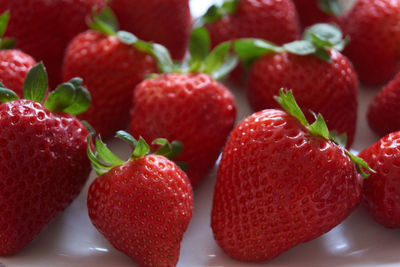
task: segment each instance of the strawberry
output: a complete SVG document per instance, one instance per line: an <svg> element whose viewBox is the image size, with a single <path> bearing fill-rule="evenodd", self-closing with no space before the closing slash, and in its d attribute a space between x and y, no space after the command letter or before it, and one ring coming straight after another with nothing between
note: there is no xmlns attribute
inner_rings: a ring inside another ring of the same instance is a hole
<svg viewBox="0 0 400 267"><path fill-rule="evenodd" d="M389 0L359 0L353 7L344 17L341 22L341 26L345 34L350 36L351 41L344 51L354 65L361 82L370 85L381 85L391 80L398 70L398 64L400 49L399 45L400 41L400 2Z"/></svg>
<svg viewBox="0 0 400 267"><path fill-rule="evenodd" d="M171 0L167 1L161 0L111 0L110 5L119 20L121 29L131 32L143 40L159 43L167 47L170 52L173 59L182 60L185 55L191 27L191 17L188 0Z"/></svg>
<svg viewBox="0 0 400 267"><path fill-rule="evenodd" d="M223 42L240 38L244 38L248 37L265 39L278 44L286 43L300 38L300 29L298 23L297 13L294 5L291 0L226 0L220 5L214 5L210 7L206 13L201 19L201 23L205 25L210 33L212 48ZM243 71L239 66L231 77L233 81L240 82L243 78Z"/></svg>
<svg viewBox="0 0 400 267"><path fill-rule="evenodd" d="M61 67L65 48L71 39L77 34L86 29L85 21L86 17L90 15L93 9L102 9L106 4L106 0L59 0L55 1L43 0L0 0L0 13L10 9L12 19L7 29L6 36L10 36L18 39L17 48L31 55L37 60L43 60L49 73L51 87L55 87L61 79Z"/></svg>
<svg viewBox="0 0 400 267"><path fill-rule="evenodd" d="M375 132L383 136L392 132L400 130L400 114L399 110L400 96L400 72L394 79L375 96L369 105L367 116L369 125Z"/></svg>
<svg viewBox="0 0 400 267"><path fill-rule="evenodd" d="M338 139L331 135L321 115L319 115L314 123L309 125L304 115L296 103L291 92L285 94L281 93L281 97L277 99L286 111L271 109L264 110L251 115L236 126L226 144L218 170L212 209L211 225L215 239L220 247L231 257L244 261L262 261L270 259L299 244L313 239L327 232L346 218L358 205L361 199L361 177L352 161L356 162L359 169L368 167L364 162L336 144Z"/></svg>
<svg viewBox="0 0 400 267"><path fill-rule="evenodd" d="M338 23L338 19L335 17L342 14L342 9L340 5L338 0L293 0L294 3L298 12L301 24L304 28L312 25L316 23L320 23L322 22L327 23L331 22Z"/></svg>
<svg viewBox="0 0 400 267"><path fill-rule="evenodd" d="M317 24L305 30L305 40L292 42L279 47L267 42L256 39L247 39L236 41L235 50L244 61L249 63L254 62L249 73L247 84L247 96L251 106L256 111L266 108L279 108L278 104L274 101L274 97L278 92L280 88L291 88L296 95L297 100L304 111L311 110L320 113L326 118L329 128L336 130L340 134L347 133L348 140L347 144L348 148L352 144L356 128L358 84L356 75L350 62L336 49L340 49L344 46L345 42L339 29L327 24ZM314 116L307 111L307 119L311 120Z"/></svg>
<svg viewBox="0 0 400 267"><path fill-rule="evenodd" d="M80 117L86 120L105 138L111 137L115 131L126 126L129 118L129 110L131 103L132 96L135 86L140 82L148 75L157 71L156 63L149 52L144 51L143 45L158 49L160 46L153 45L137 40L134 45L125 43L124 38L127 32L119 31L117 35L117 23L110 9L104 9L101 15L95 17L95 19L90 27L97 30L89 30L78 35L72 40L66 51L65 59L63 67L63 80L66 81L78 75L84 79L85 85L91 93L93 101L91 107Z"/></svg>
<svg viewBox="0 0 400 267"><path fill-rule="evenodd" d="M393 228L400 228L400 140L400 132L394 132L387 135L374 144L362 151L359 156L364 159L375 172L369 178L364 180L363 187L363 199L368 211L375 220L386 227Z"/></svg>
<svg viewBox="0 0 400 267"><path fill-rule="evenodd" d="M9 10L0 15L0 80L6 88L11 88L20 98L23 94L23 86L25 77L30 68L34 66L36 62L31 56L17 49L12 49L15 44L15 39L9 38L3 38L4 33L7 27L10 16Z"/></svg>
<svg viewBox="0 0 400 267"><path fill-rule="evenodd" d="M57 213L64 210L78 194L89 176L90 170L90 163L86 156L86 139L88 132L78 119L72 116L85 110L90 103L90 95L81 85L82 80L77 78L60 85L56 90L49 94L45 103L41 104L46 93L47 85L47 76L42 63L31 68L26 77L24 87L24 99L19 99L15 93L1 85L0 90L0 224L0 255L5 256L16 253L28 244L49 222Z"/></svg>
<svg viewBox="0 0 400 267"><path fill-rule="evenodd" d="M209 47L209 39L205 28L199 28L193 31L190 44L191 56L189 69L183 73L168 73L159 75L154 78L146 80L139 84L135 90L131 114L130 131L135 137L142 136L146 140L152 140L158 136L162 136L169 140L180 140L186 148L178 159L187 162L189 166L187 173L193 185L197 185L204 176L214 165L229 133L232 129L235 121L236 107L233 96L226 87L214 80L234 67L229 57L226 64L222 63L230 48L230 43L224 43L214 49L212 53L207 56Z"/></svg>
<svg viewBox="0 0 400 267"><path fill-rule="evenodd" d="M165 139L158 139L153 142L163 146L153 154L148 154L149 147L142 137L137 141L126 132L120 131L116 135L134 146L133 154L128 161L124 162L111 152L99 138L94 140L96 148L95 152L88 141L88 154L96 171L100 176L90 185L87 201L89 216L93 224L109 241L114 247L130 257L141 266L175 266L179 260L180 242L192 216L193 204L192 188L186 174L173 162L166 157L173 157L183 148L179 142L168 143Z"/></svg>

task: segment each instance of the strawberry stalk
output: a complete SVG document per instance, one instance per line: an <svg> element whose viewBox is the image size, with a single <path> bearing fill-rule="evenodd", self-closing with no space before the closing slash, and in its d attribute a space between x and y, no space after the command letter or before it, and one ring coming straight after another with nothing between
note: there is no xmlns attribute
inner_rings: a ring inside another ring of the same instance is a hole
<svg viewBox="0 0 400 267"><path fill-rule="evenodd" d="M87 89L82 86L82 78L74 78L67 82L61 84L53 91L48 95L45 101L44 100L48 86L48 76L42 61L31 68L27 74L24 81L23 95L24 99L29 99L37 102L43 104L46 108L52 112L62 112L74 115L80 114L87 110L91 102L90 94ZM18 100L17 94L0 83L0 102L3 103Z"/></svg>
<svg viewBox="0 0 400 267"><path fill-rule="evenodd" d="M369 167L367 163L362 159L354 155L345 148L346 140L346 134L338 136L336 131L330 132L322 115L320 114L316 115L313 113L316 118L313 124L309 124L304 114L298 105L295 99L291 90L290 90L285 93L282 88L279 93L279 96L275 96L275 99L281 106L285 111L297 119L304 127L308 129L312 136L324 138L325 140L329 140L335 143L344 150L346 154L356 166L363 178L367 178L370 174L365 172L364 169L368 170L370 172L375 173L375 171Z"/></svg>
<svg viewBox="0 0 400 267"><path fill-rule="evenodd" d="M263 56L270 53L282 53L286 52L302 56L309 55L314 55L327 62L330 62L329 49L334 49L338 51L342 51L348 42L348 38L343 39L343 35L339 28L333 25L321 23L311 26L304 31L303 38L304 39L295 41L279 46L265 40L250 38L245 38L234 41L234 50L242 61L245 66L249 67L254 61Z"/></svg>
<svg viewBox="0 0 400 267"><path fill-rule="evenodd" d="M131 155L127 161L122 160L108 149L106 145L102 141L100 137L96 137L92 132L87 138L87 153L93 168L99 176L106 173L113 168L124 164L127 162L136 160L144 157L150 153L150 147L145 140L141 136L138 141L130 134L124 131L117 131L116 137L132 145L133 149ZM152 154L164 156L169 159L173 159L182 152L183 146L179 141L174 141L170 143L164 138L154 139L152 143L154 145L160 145L159 149ZM187 165L181 162L174 162L182 169L186 169Z"/></svg>

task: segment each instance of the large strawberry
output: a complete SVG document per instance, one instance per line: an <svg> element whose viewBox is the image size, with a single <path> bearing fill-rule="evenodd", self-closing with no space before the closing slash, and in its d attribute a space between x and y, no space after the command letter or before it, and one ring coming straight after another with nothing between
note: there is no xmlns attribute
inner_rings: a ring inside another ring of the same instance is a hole
<svg viewBox="0 0 400 267"><path fill-rule="evenodd" d="M111 0L110 5L119 20L121 29L132 33L136 35L141 39L154 42L159 43L167 47L170 52L172 57L177 60L181 60L185 55L191 27L191 17L188 0L171 0L167 1L163 0Z"/></svg>
<svg viewBox="0 0 400 267"><path fill-rule="evenodd" d="M262 261L270 259L299 244L313 239L327 232L346 218L358 205L361 199L361 179L352 160L357 163L360 169L368 166L361 159L354 156L328 139L333 138L320 114L313 124L309 125L304 115L295 102L292 93L288 92L277 99L285 110L268 109L253 114L240 123L233 131L224 149L218 171L213 203L211 223L215 239L220 247L231 257L245 261Z"/></svg>
<svg viewBox="0 0 400 267"><path fill-rule="evenodd" d="M394 132L385 136L376 143L365 149L358 155L363 158L376 173L371 174L369 178L364 180L363 186L364 188L364 202L366 205L368 211L376 221L389 228L400 228L400 132Z"/></svg>
<svg viewBox="0 0 400 267"><path fill-rule="evenodd" d="M367 116L369 125L373 130L383 136L392 132L400 130L400 72L394 79L375 96L369 105Z"/></svg>
<svg viewBox="0 0 400 267"><path fill-rule="evenodd" d="M28 244L49 222L57 213L65 209L79 193L90 172L90 163L86 155L86 138L88 133L84 126L73 115L84 111L90 103L90 95L81 85L82 79L76 78L61 85L54 91L48 95L46 102L42 104L47 88L47 75L41 63L31 68L26 77L24 87L24 99L19 99L15 93L1 85L0 92L0 219L0 256L10 255L17 252Z"/></svg>
<svg viewBox="0 0 400 267"><path fill-rule="evenodd" d="M133 92L136 85L140 82L148 75L157 71L156 61L152 57L157 51L166 49L158 45L142 42L132 35L134 39L133 43L126 44L125 37L128 33L121 31L117 32L117 23L110 9L104 9L100 16L95 16L92 24L90 25L93 30L89 30L80 34L75 37L67 48L63 69L63 80L66 81L73 77L78 75L84 79L84 84L92 94L92 104L88 111L81 116L86 120L105 138L111 137L116 130L126 127L128 121Z"/></svg>
<svg viewBox="0 0 400 267"><path fill-rule="evenodd" d="M43 0L0 0L0 13L10 9L12 19L5 35L18 39L17 48L31 55L37 60L43 60L49 73L51 87L55 87L61 79L61 67L65 48L71 39L76 35L86 29L85 19L91 14L93 9L98 9L103 8L106 4L106 0L59 0L55 1Z"/></svg>
<svg viewBox="0 0 400 267"><path fill-rule="evenodd" d="M351 10L346 14L341 23L342 28L345 34L349 36L351 40L344 52L349 58L354 65L361 82L371 85L380 85L386 83L395 75L398 70L398 65L400 49L400 2L389 0L358 0Z"/></svg>
<svg viewBox="0 0 400 267"><path fill-rule="evenodd" d="M337 16L342 14L342 8L338 0L293 0L300 19L301 24L304 28L312 25L316 23L327 22L338 22Z"/></svg>
<svg viewBox="0 0 400 267"><path fill-rule="evenodd" d="M131 112L130 130L135 137L142 136L148 141L160 136L172 140L180 140L186 148L178 159L189 163L188 175L193 185L197 184L214 165L228 134L232 130L236 115L236 106L233 96L226 87L214 80L222 76L235 66L235 60L227 56L231 46L229 42L216 47L208 57L209 42L207 31L203 28L199 28L193 31L190 44L191 54L189 69L183 73L166 73L144 81L137 86L133 99L133 106ZM226 59L226 65L222 62Z"/></svg>
<svg viewBox="0 0 400 267"><path fill-rule="evenodd" d="M305 112L307 119L311 120L314 116L307 110L312 110L322 114L327 121L329 128L337 131L341 134L346 133L348 138L347 147L352 144L356 128L358 84L356 75L350 62L338 51L342 48L345 42L339 29L331 25L325 24L316 24L305 31L304 40L292 42L279 47L267 42L256 39L247 39L236 41L235 50L246 64L254 61L249 74L247 84L247 95L252 108L257 111L266 108L280 108L274 99L280 88L288 88L293 90L300 105Z"/></svg>
<svg viewBox="0 0 400 267"><path fill-rule="evenodd" d="M192 216L193 204L192 188L186 174L173 162L166 158L174 157L182 148L177 141L170 144L164 139L158 139L152 142L163 146L153 154L148 154L149 146L141 137L138 142L126 132L120 131L116 136L127 141L135 147L129 160L125 162L118 158L104 145L100 139L95 139L95 152L88 141L88 154L96 171L100 176L90 185L87 202L89 215L93 224L110 242L116 248L130 257L141 266L175 266L179 260L180 244L184 233Z"/></svg>
<svg viewBox="0 0 400 267"><path fill-rule="evenodd" d="M34 66L36 62L31 56L17 49L13 49L15 43L15 39L9 38L3 38L4 33L8 24L10 13L7 11L0 15L0 80L6 88L11 88L20 98L23 94L23 89L24 79L26 75L30 68Z"/></svg>

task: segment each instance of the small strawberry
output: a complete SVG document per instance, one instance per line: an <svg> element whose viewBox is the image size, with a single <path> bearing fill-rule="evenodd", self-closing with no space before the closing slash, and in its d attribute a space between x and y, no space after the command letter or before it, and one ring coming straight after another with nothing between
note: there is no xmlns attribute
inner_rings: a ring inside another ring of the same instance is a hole
<svg viewBox="0 0 400 267"><path fill-rule="evenodd" d="M15 39L7 38L2 38L8 24L10 13L7 11L0 15L0 80L6 88L11 88L20 98L23 94L23 86L25 77L30 68L34 66L36 62L31 56L21 51L16 49L12 49L15 44Z"/></svg>
<svg viewBox="0 0 400 267"><path fill-rule="evenodd" d="M399 69L398 65L400 49L400 1L384 0L358 0L351 10L345 15L341 22L341 26L345 34L349 36L351 41L344 51L354 65L361 82L370 85L381 85L391 80Z"/></svg>
<svg viewBox="0 0 400 267"><path fill-rule="evenodd" d="M42 60L46 66L49 73L51 87L55 87L61 81L61 67L65 48L71 39L77 34L86 29L85 22L86 17L89 16L94 8L99 9L103 8L106 4L106 0L59 0L55 1L43 0L0 0L0 13L10 9L12 19L5 35L18 39L17 48L27 53L32 56L37 60Z"/></svg>
<svg viewBox="0 0 400 267"><path fill-rule="evenodd" d="M338 21L337 16L342 14L342 8L338 0L293 0L294 3L298 12L301 24L304 28L312 25L316 23L320 23L322 22L326 23L333 22L337 23Z"/></svg>
<svg viewBox="0 0 400 267"><path fill-rule="evenodd" d="M1 85L0 90L0 217L0 255L5 256L16 253L28 244L49 222L57 213L64 210L79 193L90 173L90 163L86 155L86 138L88 133L84 126L73 115L84 111L90 103L90 96L86 90L81 87L82 79L76 78L59 86L56 90L49 94L44 104L41 104L46 93L47 85L47 75L42 64L40 63L31 68L26 77L23 92L25 99L19 99L15 93Z"/></svg>
<svg viewBox="0 0 400 267"><path fill-rule="evenodd" d="M304 111L311 110L322 114L327 121L329 128L337 131L341 134L346 133L348 138L347 147L352 144L356 128L358 84L356 75L351 64L338 50L342 49L346 41L342 39L342 34L337 27L327 24L316 24L305 31L304 40L292 42L279 47L267 42L256 39L243 39L235 42L235 50L246 64L254 62L249 73L247 84L247 96L252 108L256 111L266 108L280 108L274 99L280 88L291 88L296 95L297 100ZM314 117L311 113L306 112L308 121Z"/></svg>
<svg viewBox="0 0 400 267"><path fill-rule="evenodd" d="M300 38L300 29L298 23L297 13L294 5L291 0L226 0L220 5L214 5L210 7L206 13L201 19L201 23L205 25L210 33L212 48L223 42L240 38L262 38L278 44L283 44ZM230 78L234 81L239 82L243 79L243 70L239 65Z"/></svg>
<svg viewBox="0 0 400 267"><path fill-rule="evenodd" d="M184 233L192 216L193 204L192 188L186 174L173 162L166 158L175 156L182 148L178 142L169 143L164 139L158 139L152 142L163 146L153 154L148 154L149 146L141 137L138 142L126 132L121 131L117 133L117 137L127 141L135 147L129 161L125 162L116 156L104 145L100 139L95 139L95 152L88 141L88 154L96 171L100 176L90 185L87 201L89 216L93 224L109 241L114 247L130 257L141 266L175 266L179 260L180 244Z"/></svg>
<svg viewBox="0 0 400 267"><path fill-rule="evenodd" d="M286 94L280 93L281 97L277 98L286 112L280 110L268 109L253 114L240 123L233 131L224 149L218 171L213 203L211 225L216 242L228 255L238 260L259 262L270 259L301 243L309 241L327 232L341 222L358 206L361 199L361 180L353 161L357 163L358 168L365 174L361 168L369 168L364 162L336 144L336 139L330 133L321 115L319 115L314 123L309 125L304 115L296 103L291 92Z"/></svg>
<svg viewBox="0 0 400 267"><path fill-rule="evenodd" d="M161 44L168 48L172 57L177 60L182 60L186 52L187 45L189 38L191 26L191 17L188 0L171 0L167 1L163 0L111 0L110 5L119 20L121 29L133 33L141 39Z"/></svg>
<svg viewBox="0 0 400 267"><path fill-rule="evenodd" d="M189 166L187 173L193 185L197 185L204 176L214 165L230 131L233 127L236 115L236 106L233 96L227 88L215 80L223 76L235 66L236 58L227 56L232 45L228 42L216 47L209 56L209 38L205 28L198 28L193 31L190 44L191 59L189 61L189 69L179 73L166 73L144 81L137 86L134 94L131 114L130 131L135 137L142 136L146 140L152 140L158 136L162 136L169 140L180 140L186 148L178 159L187 162Z"/></svg>
<svg viewBox="0 0 400 267"><path fill-rule="evenodd" d="M95 15L93 23L89 26L95 30L89 30L78 35L74 38L68 47L66 52L63 69L63 80L66 81L77 75L83 78L85 85L91 93L92 97L92 104L88 111L80 117L86 120L105 138L111 137L116 130L127 126L129 115L129 110L134 89L138 83L142 81L146 76L157 71L156 61L151 56L166 49L159 45L147 43L139 40L133 36L134 42L126 45L125 37L127 33L122 31L117 32L117 23L110 9L104 9L99 16Z"/></svg>
<svg viewBox="0 0 400 267"><path fill-rule="evenodd" d="M359 156L365 160L376 173L372 174L368 179L365 179L363 184L364 188L364 202L366 205L368 212L372 215L375 220L386 227L393 228L400 228L400 132L394 132L387 135L374 144L362 151Z"/></svg>
<svg viewBox="0 0 400 267"><path fill-rule="evenodd" d="M369 126L377 133L383 136L392 132L400 130L400 72L392 81L377 94L371 102L369 106L367 115Z"/></svg>

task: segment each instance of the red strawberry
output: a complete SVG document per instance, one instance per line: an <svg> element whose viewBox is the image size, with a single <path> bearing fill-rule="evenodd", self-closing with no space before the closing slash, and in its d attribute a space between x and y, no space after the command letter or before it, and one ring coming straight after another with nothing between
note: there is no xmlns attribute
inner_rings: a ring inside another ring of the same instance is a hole
<svg viewBox="0 0 400 267"><path fill-rule="evenodd" d="M376 132L383 136L392 132L400 130L400 72L390 83L377 94L371 102L369 106L367 116L370 127Z"/></svg>
<svg viewBox="0 0 400 267"><path fill-rule="evenodd" d="M216 241L229 256L242 261L262 261L270 259L299 244L313 239L327 232L347 217L358 205L361 199L361 179L351 159L366 167L364 162L329 140L330 134L321 115L312 125L308 125L304 115L295 102L292 93L286 95L281 94L280 102L287 112L273 109L264 110L254 114L242 121L233 131L224 149L218 171L213 203L211 224Z"/></svg>
<svg viewBox="0 0 400 267"><path fill-rule="evenodd" d="M88 111L81 116L81 117L89 122L103 137L108 138L118 129L125 127L128 122L130 108L132 96L135 86L151 73L157 72L157 68L155 60L148 53L143 52L141 48L135 48L132 44L128 45L120 37L116 35L115 23L106 29L98 29L104 32L110 32L111 36L98 31L89 30L78 35L73 39L67 49L63 69L63 80L69 80L70 78L78 75L84 79L85 85L91 93L92 97L92 104ZM101 20L110 10L105 9L103 13L103 17L96 17L96 20ZM98 28L98 24L94 23L91 28Z"/></svg>
<svg viewBox="0 0 400 267"><path fill-rule="evenodd" d="M17 252L28 244L49 222L57 213L65 209L79 193L90 173L90 163L86 156L86 138L88 133L84 126L71 114L76 114L84 110L90 102L90 97L85 89L80 86L81 80L76 78L59 86L56 90L49 94L45 103L41 104L47 90L47 76L42 64L32 67L26 78L24 88L24 99L19 99L15 93L3 87L0 87L0 154L0 256L6 256Z"/></svg>
<svg viewBox="0 0 400 267"><path fill-rule="evenodd" d="M104 8L106 0L59 0L55 1L43 0L0 0L0 13L10 9L12 19L6 32L6 36L10 36L19 40L16 47L31 55L38 60L43 60L49 72L51 86L56 86L60 80L61 76L61 66L65 48L71 39L77 34L86 29L85 20L94 8Z"/></svg>
<svg viewBox="0 0 400 267"><path fill-rule="evenodd" d="M386 227L393 228L400 228L400 132L394 132L387 135L374 144L362 151L359 156L363 158L376 173L371 174L369 178L364 180L364 202L366 205L368 212L372 215L375 220Z"/></svg>
<svg viewBox="0 0 400 267"><path fill-rule="evenodd" d="M159 43L167 47L170 52L172 57L177 60L182 60L185 55L191 27L191 17L188 0L171 0L167 1L163 0L112 0L110 5L118 18L121 29L131 32L136 35L141 39L154 42Z"/></svg>
<svg viewBox="0 0 400 267"><path fill-rule="evenodd" d="M249 49L265 49L256 56L262 55L252 66L248 77L247 90L247 95L252 108L257 111L266 108L280 108L274 99L280 88L291 88L296 95L297 100L305 112L308 120L312 120L313 116L308 110L312 110L322 114L327 121L328 126L341 134L347 133L348 138L347 147L352 144L356 128L358 84L356 75L350 62L339 52L333 49L338 46L333 43L327 48L306 40L293 42L280 47L262 48L262 44L271 45L261 41L246 40L237 42L236 51L247 60ZM325 33L338 35L335 42L342 44L340 31L336 28L325 24L318 24L308 29L309 34L318 34L322 39ZM323 44L323 39L318 40Z"/></svg>
<svg viewBox="0 0 400 267"><path fill-rule="evenodd" d="M173 157L176 153L176 146L167 143L165 139L159 139L154 142L164 145L153 155L147 155L149 147L142 138L137 142L128 134L122 131L118 133L118 137L129 141L135 148L131 157L126 163L122 161L108 150L99 138L96 142L97 153L92 153L92 148L88 148L89 155L95 168L100 176L92 183L89 189L87 202L90 218L93 224L110 242L116 248L130 257L141 266L175 266L179 260L180 242L192 216L193 204L192 188L186 174L173 162L161 155L168 155ZM106 166L98 160L103 160L110 162Z"/></svg>
<svg viewBox="0 0 400 267"><path fill-rule="evenodd" d="M298 12L301 24L303 27L307 27L319 22L326 22L324 23L333 22L337 24L338 20L335 16L342 14L342 10L338 0L293 0L294 3Z"/></svg>
<svg viewBox="0 0 400 267"><path fill-rule="evenodd" d="M386 83L395 75L398 70L398 65L400 49L399 45L400 41L400 2L389 0L359 0L345 16L341 24L343 30L346 35L349 35L351 40L344 52L349 58L353 64L359 76L361 82L372 85L378 85Z"/></svg>
<svg viewBox="0 0 400 267"><path fill-rule="evenodd" d="M229 133L232 129L235 121L236 107L233 96L228 89L213 79L210 75L222 62L218 62L219 53L212 52L204 61L213 63L203 67L196 55L196 51L192 50L192 59L188 61L195 65L200 64L201 73L190 67L195 73L184 74L180 73L170 73L159 75L152 79L148 79L139 84L135 91L131 113L130 131L135 136L142 136L146 140L152 140L158 136L162 136L169 140L180 140L184 146L184 151L178 159L189 163L188 175L193 185L197 185L203 177L214 165ZM192 37L191 48L195 47L194 40L198 37L207 39L206 31L203 27L194 31ZM222 45L226 55L230 48L229 42ZM200 44L199 50L205 47ZM214 51L220 51L221 46ZM205 51L205 57L209 51Z"/></svg>
<svg viewBox="0 0 400 267"><path fill-rule="evenodd" d="M212 6L202 18L210 34L212 46L213 47L225 41L248 37L265 39L278 44L286 43L300 38L300 32L297 15L294 4L291 0L225 0L221 6ZM244 72L236 69L235 75L230 77L238 83L242 78Z"/></svg>

